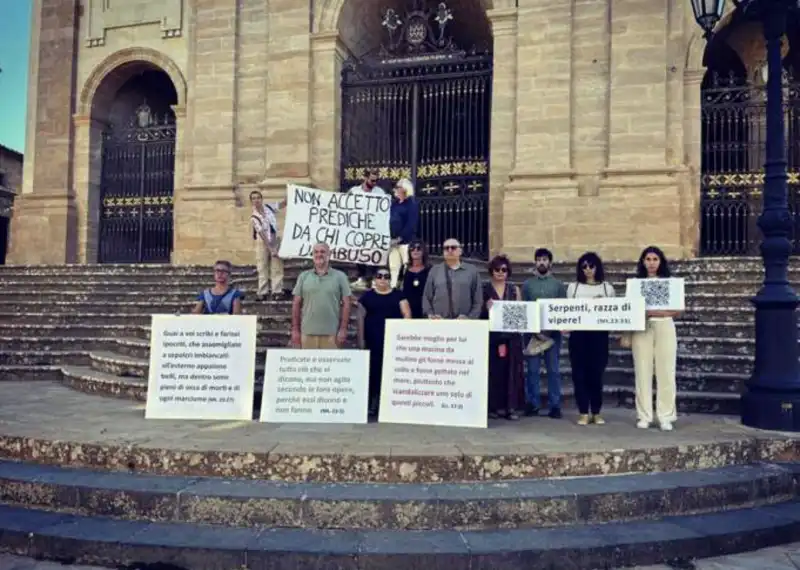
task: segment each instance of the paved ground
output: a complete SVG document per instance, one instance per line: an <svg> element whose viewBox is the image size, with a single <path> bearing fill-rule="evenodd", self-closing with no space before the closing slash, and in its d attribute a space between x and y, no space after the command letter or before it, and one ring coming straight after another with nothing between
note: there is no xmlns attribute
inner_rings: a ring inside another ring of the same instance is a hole
<svg viewBox="0 0 800 570"><path fill-rule="evenodd" d="M684 566L674 566L662 565L642 567L637 567L633 570L800 570L800 543L795 543L786 546L770 548L750 553L701 560ZM97 567L81 566L67 566L57 563L41 561L21 557L6 555L0 555L0 570L105 570Z"/></svg>

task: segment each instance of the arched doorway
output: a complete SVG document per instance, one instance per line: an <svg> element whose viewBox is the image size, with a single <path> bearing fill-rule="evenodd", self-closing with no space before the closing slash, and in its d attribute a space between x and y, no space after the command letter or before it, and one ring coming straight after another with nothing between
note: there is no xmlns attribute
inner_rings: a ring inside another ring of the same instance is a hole
<svg viewBox="0 0 800 570"><path fill-rule="evenodd" d="M706 52L707 71L701 87L702 143L701 218L700 253L704 255L758 255L761 235L756 222L762 210L763 171L766 152L766 77L764 41L760 26L754 22L734 17L729 25L715 35ZM794 255L800 254L800 21L785 39L783 64L785 135L789 176L789 205L794 221L792 239Z"/></svg>
<svg viewBox="0 0 800 570"><path fill-rule="evenodd" d="M169 263L173 247L173 205L176 129L173 107L178 101L175 87L167 74L149 65L139 69L120 86L104 106L103 117L98 117L97 106L92 118L103 120L105 126L102 132L98 246L98 262L103 263Z"/></svg>
<svg viewBox="0 0 800 570"><path fill-rule="evenodd" d="M492 71L491 32L485 12L478 1L462 0L451 10L445 2L420 0L392 0L359 2L352 0L345 6L340 22L340 35L351 53L342 72L342 160L341 181L343 191L360 183L366 169L378 168L381 185L388 190L402 176L414 182L420 206L419 236L430 245L432 252L439 253L444 239L454 237L461 241L468 256L485 257L489 250L489 163ZM360 24L353 28L345 28L356 21Z"/></svg>

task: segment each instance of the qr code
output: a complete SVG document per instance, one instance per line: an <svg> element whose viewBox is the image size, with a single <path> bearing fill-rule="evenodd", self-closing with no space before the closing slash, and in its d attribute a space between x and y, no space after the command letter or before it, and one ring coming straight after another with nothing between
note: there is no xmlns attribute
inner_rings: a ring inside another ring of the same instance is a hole
<svg viewBox="0 0 800 570"><path fill-rule="evenodd" d="M670 305L670 283L668 280L656 279L647 279L641 281L641 293L644 298L647 307L664 307Z"/></svg>
<svg viewBox="0 0 800 570"><path fill-rule="evenodd" d="M506 331L519 331L524 332L528 330L528 319L527 306L522 303L517 304L507 303L502 303L502 329Z"/></svg>

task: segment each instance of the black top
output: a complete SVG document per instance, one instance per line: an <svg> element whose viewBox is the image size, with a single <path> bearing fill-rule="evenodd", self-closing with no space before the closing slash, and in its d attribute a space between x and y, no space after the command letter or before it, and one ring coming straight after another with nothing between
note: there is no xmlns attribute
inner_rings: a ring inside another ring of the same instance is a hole
<svg viewBox="0 0 800 570"><path fill-rule="evenodd" d="M364 339L368 348L382 348L384 343L386 319L399 319L403 318L399 303L404 299L403 293L395 289L386 294L379 293L374 290L369 290L360 297L359 302L365 310L364 325Z"/></svg>
<svg viewBox="0 0 800 570"><path fill-rule="evenodd" d="M405 297L408 301L410 306L412 317L413 319L424 318L422 308L422 302L423 294L428 276L430 271L430 266L417 273L406 270L404 276L402 290Z"/></svg>

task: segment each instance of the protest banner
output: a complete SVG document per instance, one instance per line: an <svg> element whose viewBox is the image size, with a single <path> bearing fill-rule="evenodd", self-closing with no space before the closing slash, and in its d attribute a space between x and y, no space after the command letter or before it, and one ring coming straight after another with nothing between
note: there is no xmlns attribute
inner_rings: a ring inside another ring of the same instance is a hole
<svg viewBox="0 0 800 570"><path fill-rule="evenodd" d="M640 331L645 329L645 315L644 300L640 297L604 297L589 299L582 298L560 299L540 299L542 330L575 331Z"/></svg>
<svg viewBox="0 0 800 570"><path fill-rule="evenodd" d="M250 315L152 315L149 377L145 418L152 419L251 420L253 411L257 317Z"/></svg>
<svg viewBox="0 0 800 570"><path fill-rule="evenodd" d="M366 423L368 411L369 350L313 350L269 349L267 353L260 418L260 422L303 423Z"/></svg>
<svg viewBox="0 0 800 570"><path fill-rule="evenodd" d="M644 279L632 278L626 281L626 297L640 296L644 297L646 310L682 311L685 309L685 280L681 278L648 278Z"/></svg>
<svg viewBox="0 0 800 570"><path fill-rule="evenodd" d="M497 300L492 302L489 312L490 332L527 333L540 333L540 311L538 302L516 301L501 301Z"/></svg>
<svg viewBox="0 0 800 570"><path fill-rule="evenodd" d="M280 258L312 258L313 246L319 242L330 245L332 261L382 266L387 264L390 245L389 219L391 203L390 197L360 193L339 193L292 185L288 185L286 219L279 254Z"/></svg>
<svg viewBox="0 0 800 570"><path fill-rule="evenodd" d="M379 422L392 423L487 428L488 386L488 350L489 326L486 320L411 320L389 319L386 326Z"/></svg>

